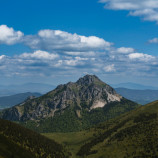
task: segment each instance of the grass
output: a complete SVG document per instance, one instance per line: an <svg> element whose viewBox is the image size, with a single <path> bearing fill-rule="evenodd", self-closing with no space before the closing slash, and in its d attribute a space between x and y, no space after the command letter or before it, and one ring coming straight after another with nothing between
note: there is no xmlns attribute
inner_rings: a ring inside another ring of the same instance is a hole
<svg viewBox="0 0 158 158"><path fill-rule="evenodd" d="M94 136L93 137L94 131L92 130L88 130L86 131L77 132L61 133L44 133L42 134L50 139L52 139L61 144L65 146L68 151L71 152L72 156L72 158L78 157L76 155L82 145L84 145L84 143L92 139Z"/></svg>

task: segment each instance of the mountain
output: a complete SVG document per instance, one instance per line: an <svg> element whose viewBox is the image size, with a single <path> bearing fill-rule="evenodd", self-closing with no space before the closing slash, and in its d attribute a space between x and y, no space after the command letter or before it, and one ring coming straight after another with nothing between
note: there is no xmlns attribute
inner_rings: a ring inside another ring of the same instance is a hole
<svg viewBox="0 0 158 158"><path fill-rule="evenodd" d="M144 105L148 103L152 102L156 100L158 100L158 90L136 90L132 89L120 88L115 88L116 92L123 96L124 97L128 99L138 103Z"/></svg>
<svg viewBox="0 0 158 158"><path fill-rule="evenodd" d="M115 88L125 88L129 89L142 90L148 90L146 89L154 90L158 90L158 87L148 86L147 86L140 84L129 82L126 83L114 84L111 85Z"/></svg>
<svg viewBox="0 0 158 158"><path fill-rule="evenodd" d="M59 144L54 141L47 138L37 133L23 127L15 123L8 121L0 119L0 157L3 158L44 158L48 157L55 158L68 158L70 155L64 148L63 146Z"/></svg>
<svg viewBox="0 0 158 158"><path fill-rule="evenodd" d="M37 97L41 96L41 94L39 93L32 93L28 92L26 93L22 93L14 95L8 96L0 97L0 109L8 108L21 103L25 101L27 98L32 96Z"/></svg>
<svg viewBox="0 0 158 158"><path fill-rule="evenodd" d="M37 92L43 94L44 94L50 91L56 87L56 86L48 84L38 83L25 83L27 84L15 85L0 85L0 96L7 96L14 95L20 93L33 92L31 93Z"/></svg>
<svg viewBox="0 0 158 158"><path fill-rule="evenodd" d="M153 158L157 158L158 156L158 101L149 104L138 108L137 109L122 115L121 116L107 122L101 124L93 129L94 134L92 138L87 138L88 141L84 142L82 146L80 148L77 154L79 157L94 158L98 157L99 158ZM85 132L87 136L89 134Z"/></svg>
<svg viewBox="0 0 158 158"><path fill-rule="evenodd" d="M28 101L24 103L2 111L0 115L1 118L13 121L18 121L23 125L27 127L35 130L39 132L60 132L77 131L91 127L99 123L114 117L131 110L139 106L139 105L131 101L124 98L118 94L116 92L113 88L108 85L100 80L99 78L94 75L87 75L77 81L74 83L70 82L64 85L60 85L54 90L38 98L33 99Z"/></svg>

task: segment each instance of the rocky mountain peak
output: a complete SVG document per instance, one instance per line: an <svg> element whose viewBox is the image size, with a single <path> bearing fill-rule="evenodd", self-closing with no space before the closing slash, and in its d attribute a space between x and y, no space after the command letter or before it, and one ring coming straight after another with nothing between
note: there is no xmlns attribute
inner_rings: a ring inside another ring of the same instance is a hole
<svg viewBox="0 0 158 158"><path fill-rule="evenodd" d="M55 112L58 111L63 111L69 107L74 107L75 105L75 108L80 110L87 109L90 111L97 108L102 108L107 105L113 102L121 102L122 96L116 93L114 89L99 79L97 76L93 75L86 75L78 80L77 82L70 82L66 84L62 85L60 85L54 90L40 97L35 99L31 99L25 102L19 106L13 107L10 112L17 113L18 113L18 120L24 119L25 120L31 120L44 118L49 117L53 117ZM27 113L23 110L28 108L28 112L26 116L25 114Z"/></svg>
<svg viewBox="0 0 158 158"><path fill-rule="evenodd" d="M0 118L14 121L18 121L23 123L29 127L34 127L31 125L35 125L34 128L41 130L42 133L46 132L47 128L50 132L54 131L58 131L67 129L69 131L73 131L82 129L86 129L96 124L119 115L120 114L126 112L135 108L137 104L127 100L118 94L116 92L114 89L94 75L86 75L78 80L77 82L70 82L66 84L60 85L55 89L42 96L37 98L33 98L21 104L8 109L6 109L0 112Z"/></svg>
<svg viewBox="0 0 158 158"><path fill-rule="evenodd" d="M96 83L100 83L98 82L103 83L97 76L93 75L85 75L85 76L79 79L76 83L80 85L89 85L93 83L95 84Z"/></svg>
<svg viewBox="0 0 158 158"><path fill-rule="evenodd" d="M71 102L71 105L78 105L82 110L82 105L84 104L87 106L84 106L90 110L98 108L102 108L106 105L112 102L120 102L122 98L123 97L118 94L117 94L115 90L107 84L100 80L97 76L93 75L85 75L85 76L81 78L76 82L70 82L66 84L62 85L59 85L55 90L55 91L50 92L54 95L53 98L58 101L53 103L55 103L55 108L64 109L68 107L69 102Z"/></svg>

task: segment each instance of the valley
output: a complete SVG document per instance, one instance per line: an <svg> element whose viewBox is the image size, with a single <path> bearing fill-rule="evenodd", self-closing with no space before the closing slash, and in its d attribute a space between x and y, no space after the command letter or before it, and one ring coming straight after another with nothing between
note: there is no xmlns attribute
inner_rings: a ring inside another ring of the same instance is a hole
<svg viewBox="0 0 158 158"><path fill-rule="evenodd" d="M49 138L50 139L52 139L61 144L68 150L66 151L70 151L72 155L72 158L73 158L77 157L77 153L81 147L81 146L85 144L85 142L91 141L94 136L93 136L95 132L93 129L89 129L91 130L87 130L79 132L75 132L61 133L43 133L41 134Z"/></svg>

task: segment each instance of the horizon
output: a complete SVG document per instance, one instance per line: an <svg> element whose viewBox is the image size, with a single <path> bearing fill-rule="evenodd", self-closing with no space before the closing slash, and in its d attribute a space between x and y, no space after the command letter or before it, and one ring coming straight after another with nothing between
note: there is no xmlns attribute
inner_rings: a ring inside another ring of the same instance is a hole
<svg viewBox="0 0 158 158"><path fill-rule="evenodd" d="M143 86L144 88L149 87L148 89L143 89L146 90L150 90L150 89L152 90L153 88L157 89L158 87L154 87L151 85L147 85L139 83L130 82L118 83L109 83L101 79L101 81L102 81L107 84L114 88L123 88L132 89L136 89L135 86L141 87L136 90L142 90ZM34 82L26 82L18 84L14 83L10 84L6 84L4 85L0 84L0 86L8 87L9 86L19 86L28 85L32 85L30 84L37 85L35 84L39 85L41 84L42 85L52 86L56 87L56 86L64 84L68 84L70 82L74 83L78 81L80 79L88 75L91 76L95 76L99 78L100 79L99 77L94 74L94 75L87 74L85 75L84 75L80 77L76 80L70 80L64 83L54 84L50 83ZM132 88L127 88L127 87L131 87ZM132 87L133 86L135 87Z"/></svg>
<svg viewBox="0 0 158 158"><path fill-rule="evenodd" d="M141 2L134 0L127 1L103 0L79 0L75 1L70 0L66 1L53 1L48 0L44 1L39 0L38 2L29 0L11 2L7 0L1 3L0 10L1 15L0 32L0 79L1 85L7 85L33 83L40 83L56 85L66 83L70 81L74 82L79 78L87 74L95 74L103 81L109 84L118 84L130 82L147 86L158 87L158 57L157 53L158 47L158 6L156 1L149 0L145 0Z"/></svg>

